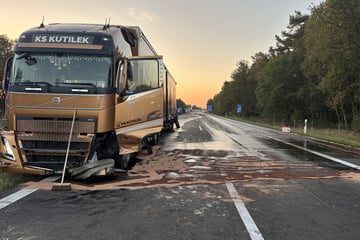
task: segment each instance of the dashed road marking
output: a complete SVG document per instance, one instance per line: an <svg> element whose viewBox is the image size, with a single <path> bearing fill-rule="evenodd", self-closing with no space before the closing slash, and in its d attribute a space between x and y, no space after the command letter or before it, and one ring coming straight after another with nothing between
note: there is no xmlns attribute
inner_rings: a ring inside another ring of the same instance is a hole
<svg viewBox="0 0 360 240"><path fill-rule="evenodd" d="M234 186L232 183L226 183L226 186L229 193L241 218L252 240L262 240L264 239L261 233L255 223L244 204Z"/></svg>

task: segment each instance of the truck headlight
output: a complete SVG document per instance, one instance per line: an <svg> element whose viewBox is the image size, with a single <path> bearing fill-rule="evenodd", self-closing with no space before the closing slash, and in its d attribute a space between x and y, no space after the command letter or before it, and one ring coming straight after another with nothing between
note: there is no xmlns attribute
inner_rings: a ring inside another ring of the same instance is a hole
<svg viewBox="0 0 360 240"><path fill-rule="evenodd" d="M2 141L5 147L5 152L6 150L5 156L6 154L7 159L15 161L14 156L14 154L9 142L6 138L2 137Z"/></svg>

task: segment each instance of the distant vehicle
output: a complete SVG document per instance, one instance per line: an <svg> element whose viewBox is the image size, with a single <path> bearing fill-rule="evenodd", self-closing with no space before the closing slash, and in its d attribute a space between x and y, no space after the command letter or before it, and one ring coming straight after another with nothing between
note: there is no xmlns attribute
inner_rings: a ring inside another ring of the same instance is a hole
<svg viewBox="0 0 360 240"><path fill-rule="evenodd" d="M21 34L14 48L15 56L6 62L3 80L3 88L6 93L6 110L7 127L0 131L0 165L4 171L44 175L63 172L64 163L66 163L66 172L76 178L86 178L93 175L108 175L119 169L126 170L131 155L137 153L144 145L151 151L150 140L156 144L159 134L163 130L172 129L174 124L179 127L176 109L176 83L163 62L162 56L158 55L139 27L104 24L70 24L56 23L32 28Z"/></svg>

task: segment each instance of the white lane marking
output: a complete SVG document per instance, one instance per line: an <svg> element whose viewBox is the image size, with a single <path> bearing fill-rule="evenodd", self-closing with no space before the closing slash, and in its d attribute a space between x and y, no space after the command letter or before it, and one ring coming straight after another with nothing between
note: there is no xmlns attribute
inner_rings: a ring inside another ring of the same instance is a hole
<svg viewBox="0 0 360 240"><path fill-rule="evenodd" d="M276 138L270 137L268 137L277 141L288 145L302 150L327 159L341 164L346 166L352 168L359 170L360 170L360 166L343 160L337 158L324 154L308 149L304 147L293 144Z"/></svg>
<svg viewBox="0 0 360 240"><path fill-rule="evenodd" d="M0 202L0 209L1 209L11 204L12 203L16 202L16 201L21 199L34 192L38 190L36 189L22 189L8 196L1 199Z"/></svg>
<svg viewBox="0 0 360 240"><path fill-rule="evenodd" d="M200 125L199 127L200 131L203 131L202 127Z"/></svg>
<svg viewBox="0 0 360 240"><path fill-rule="evenodd" d="M257 227L251 216L245 206L245 205L241 199L234 186L232 183L225 183L229 193L232 199L241 218L252 240L262 240L264 239L261 233Z"/></svg>
<svg viewBox="0 0 360 240"><path fill-rule="evenodd" d="M8 196L1 199L0 200L0 209L1 209L21 199L38 190L39 189L22 189ZM60 176L58 175L52 175L40 181L43 182L54 182L60 178Z"/></svg>

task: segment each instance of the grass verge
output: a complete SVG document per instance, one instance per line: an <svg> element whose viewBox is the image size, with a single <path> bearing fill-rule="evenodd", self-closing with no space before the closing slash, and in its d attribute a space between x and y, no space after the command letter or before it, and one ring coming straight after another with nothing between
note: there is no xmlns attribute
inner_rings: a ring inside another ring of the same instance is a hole
<svg viewBox="0 0 360 240"><path fill-rule="evenodd" d="M31 181L37 178L36 177L32 175L24 174L16 174L4 172L0 169L0 196L1 196L14 190L19 184L30 181Z"/></svg>
<svg viewBox="0 0 360 240"><path fill-rule="evenodd" d="M309 131L308 129L306 136L307 136L326 141L342 144L355 147L360 149L360 134L355 134L350 131L331 129L310 129ZM295 128L290 130L291 131L300 135L305 135L303 129L299 129Z"/></svg>

